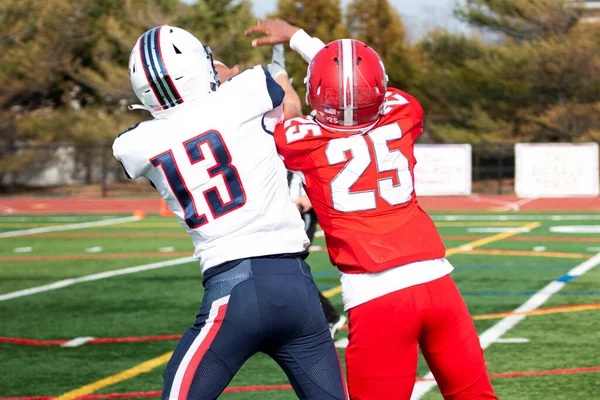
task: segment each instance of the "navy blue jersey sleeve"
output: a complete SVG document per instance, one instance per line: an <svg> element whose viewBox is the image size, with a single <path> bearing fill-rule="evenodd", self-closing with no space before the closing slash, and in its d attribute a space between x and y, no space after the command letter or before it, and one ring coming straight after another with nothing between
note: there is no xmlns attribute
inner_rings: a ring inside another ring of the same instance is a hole
<svg viewBox="0 0 600 400"><path fill-rule="evenodd" d="M277 107L282 104L285 94L284 89L275 81L271 75L266 69L267 68L262 67L264 73L266 77L266 84L268 92L272 102L272 107L273 109Z"/></svg>

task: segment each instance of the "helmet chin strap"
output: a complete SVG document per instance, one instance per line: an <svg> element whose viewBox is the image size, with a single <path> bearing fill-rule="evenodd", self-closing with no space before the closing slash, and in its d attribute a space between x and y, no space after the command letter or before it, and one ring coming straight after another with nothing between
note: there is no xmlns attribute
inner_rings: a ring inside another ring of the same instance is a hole
<svg viewBox="0 0 600 400"><path fill-rule="evenodd" d="M128 108L130 111L133 110L142 109L148 111L149 111L145 106L138 104L131 104L133 105L129 105Z"/></svg>

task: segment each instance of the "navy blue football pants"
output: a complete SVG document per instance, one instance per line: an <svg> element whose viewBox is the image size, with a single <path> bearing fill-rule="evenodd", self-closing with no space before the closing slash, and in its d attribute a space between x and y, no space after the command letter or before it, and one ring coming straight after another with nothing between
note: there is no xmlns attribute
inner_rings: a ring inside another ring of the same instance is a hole
<svg viewBox="0 0 600 400"><path fill-rule="evenodd" d="M177 346L164 372L164 385L162 399L194 400L215 399L222 392L245 361L257 352L262 352L273 358L285 372L297 396L301 399L346 399L345 386L337 352L331 338L319 298L317 288L312 278L309 267L302 259L291 256L240 259L208 270L204 278L205 293L195 325L187 329Z"/></svg>

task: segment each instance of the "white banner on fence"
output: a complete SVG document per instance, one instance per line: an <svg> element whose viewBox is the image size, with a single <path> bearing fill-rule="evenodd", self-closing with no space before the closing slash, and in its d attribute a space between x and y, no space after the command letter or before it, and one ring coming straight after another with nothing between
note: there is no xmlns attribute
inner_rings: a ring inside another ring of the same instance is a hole
<svg viewBox="0 0 600 400"><path fill-rule="evenodd" d="M533 144L524 144L520 143L515 145L515 160L516 164L515 181L515 191L518 197L559 197L582 196L599 196L599 147L597 143Z"/></svg>
<svg viewBox="0 0 600 400"><path fill-rule="evenodd" d="M415 169L415 190L418 196L452 195L471 195L471 145L467 144L445 144L443 145L415 145L414 153L417 161Z"/></svg>

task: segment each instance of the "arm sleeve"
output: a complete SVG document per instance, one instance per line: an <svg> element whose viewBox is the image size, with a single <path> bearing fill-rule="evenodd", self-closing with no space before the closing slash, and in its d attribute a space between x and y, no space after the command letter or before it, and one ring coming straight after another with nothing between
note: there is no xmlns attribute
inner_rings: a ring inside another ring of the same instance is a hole
<svg viewBox="0 0 600 400"><path fill-rule="evenodd" d="M325 45L319 38L315 38L310 36L303 30L299 30L294 34L290 40L290 45L291 49L299 53L306 62L310 63L314 57Z"/></svg>

